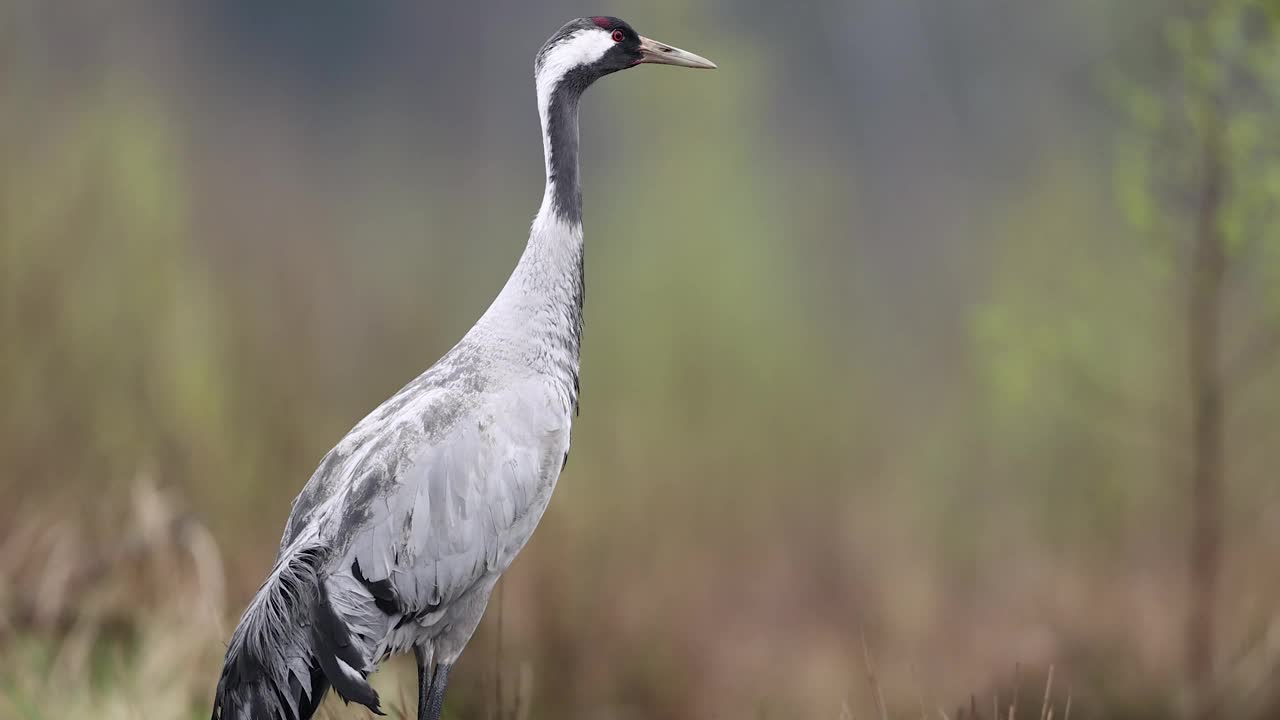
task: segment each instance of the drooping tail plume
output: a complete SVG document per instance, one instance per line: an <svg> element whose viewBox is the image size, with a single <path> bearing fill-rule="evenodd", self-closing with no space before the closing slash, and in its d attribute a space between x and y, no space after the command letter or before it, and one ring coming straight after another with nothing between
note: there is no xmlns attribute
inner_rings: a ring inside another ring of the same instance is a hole
<svg viewBox="0 0 1280 720"><path fill-rule="evenodd" d="M327 554L321 547L287 549L242 616L229 645L214 700L212 720L309 720L331 685L346 700L360 703L381 715L378 695L366 681L365 663L343 620L334 612L319 571Z"/></svg>

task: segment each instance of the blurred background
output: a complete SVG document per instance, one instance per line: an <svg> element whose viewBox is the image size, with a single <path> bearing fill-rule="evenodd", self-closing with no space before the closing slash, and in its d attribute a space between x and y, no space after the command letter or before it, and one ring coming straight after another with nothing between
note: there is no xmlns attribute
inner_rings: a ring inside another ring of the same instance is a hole
<svg viewBox="0 0 1280 720"><path fill-rule="evenodd" d="M456 673L446 714L455 718L808 718L992 716L1042 717L1046 687L1056 714L1104 718L1280 717L1280 216L1280 3L1257 0L799 0L431 3L398 1L5 0L0 5L0 516L0 718L203 718L231 628L272 562L290 503L322 456L359 418L446 352L484 310L518 259L544 182L531 68L535 50L569 17L615 13L646 34L715 59L715 74L645 68L606 79L587 95L582 118L587 247L586 337L573 458L536 536L506 576ZM393 711L413 713L412 663L393 662L376 680ZM328 717L363 716L330 698Z"/></svg>

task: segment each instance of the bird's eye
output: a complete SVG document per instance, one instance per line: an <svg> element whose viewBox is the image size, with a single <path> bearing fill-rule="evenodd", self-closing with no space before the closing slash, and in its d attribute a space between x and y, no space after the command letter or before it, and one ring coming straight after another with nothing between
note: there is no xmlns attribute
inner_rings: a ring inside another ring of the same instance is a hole
<svg viewBox="0 0 1280 720"><path fill-rule="evenodd" d="M620 43L625 39L625 35L623 31L619 29L615 29L611 34L612 41Z"/></svg>

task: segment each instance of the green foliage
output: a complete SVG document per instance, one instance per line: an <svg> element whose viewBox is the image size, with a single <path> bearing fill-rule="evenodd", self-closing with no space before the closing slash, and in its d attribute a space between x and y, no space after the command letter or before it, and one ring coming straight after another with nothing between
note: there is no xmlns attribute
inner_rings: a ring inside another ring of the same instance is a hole
<svg viewBox="0 0 1280 720"><path fill-rule="evenodd" d="M1280 160L1275 133L1269 131L1280 108L1280 46L1270 4L1244 0L1209 3L1202 10L1168 16L1163 22L1154 70L1109 69L1101 85L1127 122L1113 150L1112 200L1134 233L1107 224L1108 209L1078 195L1071 215L1081 220L1070 228L1044 227L1040 196L1029 195L1026 222L999 231L1010 239L997 271L994 297L976 316L974 331L984 362L996 427L1013 436L1012 446L1043 454L1055 444L1071 442L1072 454L1085 453L1110 470L1071 482L1112 483L1153 488L1150 473L1165 473L1162 463L1138 460L1176 438L1181 382L1180 345L1188 251L1200 204L1200 184L1209 143L1219 136L1226 180L1220 228L1236 262L1249 270L1238 277L1274 301L1276 247L1280 245L1275 208L1280 206ZM1153 432L1145 427L1162 416L1174 421ZM1044 197L1067 197L1056 184Z"/></svg>
<svg viewBox="0 0 1280 720"><path fill-rule="evenodd" d="M222 420L212 299L188 242L183 174L175 139L162 111L144 94L114 91L89 99L79 112L48 123L40 134L10 146L0 182L0 237L4 245L4 309L0 329L9 350L0 357L0 392L9 404L0 456L20 468L39 458L56 457L58 475L98 484L132 477L141 464L200 451L193 438L215 439Z"/></svg>
<svg viewBox="0 0 1280 720"><path fill-rule="evenodd" d="M1249 253L1276 242L1276 215L1280 146L1270 130L1280 100L1280 53L1273 4L1247 0L1210 3L1205 10L1172 17L1163 24L1165 71L1151 77L1133 76L1111 81L1112 95L1129 120L1130 128L1117 147L1117 191L1122 205L1140 231L1163 238L1162 242L1181 242L1176 228L1185 226L1197 210L1195 190L1205 162L1205 143L1221 140L1227 190L1220 229L1233 253Z"/></svg>
<svg viewBox="0 0 1280 720"><path fill-rule="evenodd" d="M1007 239L1007 248L993 270L991 300L976 311L971 325L998 464L1008 476L995 492L1013 494L1019 506L1061 539L1077 543L1114 542L1113 530L1142 521L1165 486L1160 457L1166 441L1152 425L1167 411L1169 388L1175 386L1177 368L1167 350L1177 340L1173 328L1177 310L1166 301L1174 287L1166 258L1130 241L1106 219L1108 212L1095 195L1077 192L1079 167L1064 159L1051 174L1053 178L1027 194L1020 211L994 232ZM1076 217L1071 225L1044 224L1043 217Z"/></svg>

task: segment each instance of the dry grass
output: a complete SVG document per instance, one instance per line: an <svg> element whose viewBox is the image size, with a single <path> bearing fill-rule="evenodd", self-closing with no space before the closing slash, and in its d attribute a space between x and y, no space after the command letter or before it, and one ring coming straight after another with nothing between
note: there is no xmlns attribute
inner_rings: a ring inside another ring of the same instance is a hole
<svg viewBox="0 0 1280 720"><path fill-rule="evenodd" d="M180 510L180 503L144 478L136 484L128 508L118 513L112 530L98 536L49 512L15 513L24 519L0 538L0 718L46 718L95 717L103 720L192 718L205 717L233 619L224 604L226 577L216 542L200 523ZM392 663L374 677L389 718L415 718L414 675L405 663ZM525 669L505 694L499 685L486 716L502 720L528 720L532 675ZM318 718L376 718L361 706L347 706L332 695L321 709Z"/></svg>
<svg viewBox="0 0 1280 720"><path fill-rule="evenodd" d="M112 533L103 534L60 520L56 514L29 512L0 541L0 718L204 718L234 613L223 601L228 583L214 538L171 497L140 480ZM903 665L893 638L882 633L872 643L864 632L850 643L862 668L856 672L830 654L825 664L806 664L812 683L760 684L746 691L715 684L703 686L709 697L690 705L673 704L682 695L681 664L643 668L608 639L619 629L602 624L593 639L616 657L615 666L600 669L618 688L634 682L633 696L590 708L547 693L561 663L530 660L529 609L500 592L452 690L450 712L456 717L514 720L547 717L635 718L646 717L739 717L742 707L762 717L982 720L1064 720L1081 715L1079 687L1085 687L1085 717L1171 717L1177 706L1158 688L1151 691L1156 704L1141 705L1109 697L1095 667L1045 665L1044 678L1009 659L1010 677L961 671L961 678L985 677L963 704L936 700L957 695L943 673L917 671L918 657ZM1274 698L1258 680L1275 671L1276 651L1267 656L1264 643L1244 654L1240 672L1227 672L1222 717L1263 718L1275 710ZM415 708L412 663L392 662L374 678L390 718L413 718ZM321 718L374 717L362 708L345 706L332 696L322 709ZM824 694L823 687L842 687L843 699ZM712 678L721 668L701 668L699 677ZM726 669L752 667L726 660ZM1040 692L1028 693L1028 687L1042 683ZM648 701L634 692L653 691Z"/></svg>
<svg viewBox="0 0 1280 720"><path fill-rule="evenodd" d="M0 540L0 664L0 716L22 718L98 717L103 719L192 717L203 688L215 674L225 633L225 579L216 543L201 525L176 510L177 504L143 480L135 486L127 517L110 536L96 537L78 525L39 511L15 514L24 519Z"/></svg>

